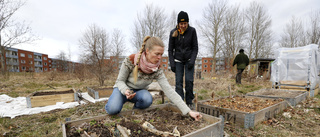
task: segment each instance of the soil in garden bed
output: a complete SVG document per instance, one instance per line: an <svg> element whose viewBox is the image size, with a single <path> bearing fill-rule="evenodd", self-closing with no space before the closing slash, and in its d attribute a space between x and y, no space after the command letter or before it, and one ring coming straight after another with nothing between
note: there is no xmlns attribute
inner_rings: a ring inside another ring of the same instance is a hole
<svg viewBox="0 0 320 137"><path fill-rule="evenodd" d="M188 115L183 115L177 112L173 112L172 110L160 109L151 109L153 110L135 111L131 114L128 114L112 116L106 118L98 121L93 120L93 121L83 123L78 126L74 126L69 128L69 132L67 132L67 136L80 136L85 134L84 131L88 134L95 135L103 137L104 136L112 136L115 134L119 134L119 132L116 128L117 124L130 130L131 136L135 137L146 136L152 136L156 137L159 136L144 129L141 125L145 122L150 122L155 128L160 131L172 133L174 128L177 127L177 129L180 133L181 136L185 135L192 132L205 127L210 124L204 120L196 121Z"/></svg>
<svg viewBox="0 0 320 137"><path fill-rule="evenodd" d="M74 93L75 92L71 89L72 90L62 91L47 91L41 92L37 92L32 96L38 96L49 95L64 94Z"/></svg>
<svg viewBox="0 0 320 137"><path fill-rule="evenodd" d="M283 99L267 99L255 97L255 98L240 96L236 96L234 97L229 97L212 100L204 102L205 105L210 105L216 107L224 108L228 108L234 110L236 110L244 112L255 112L263 109L278 103L283 101Z"/></svg>

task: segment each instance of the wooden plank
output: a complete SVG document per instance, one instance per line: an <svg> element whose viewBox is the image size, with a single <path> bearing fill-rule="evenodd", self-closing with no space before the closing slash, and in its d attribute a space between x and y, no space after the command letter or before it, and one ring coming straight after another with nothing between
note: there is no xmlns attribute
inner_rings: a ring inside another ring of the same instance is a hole
<svg viewBox="0 0 320 137"><path fill-rule="evenodd" d="M31 101L31 107L37 107L50 105L54 105L58 102L73 102L74 100L74 93L69 93L71 94L62 94L52 95L40 96L36 96L30 97Z"/></svg>
<svg viewBox="0 0 320 137"><path fill-rule="evenodd" d="M281 84L293 85L302 86L307 86L308 85L307 81L280 81Z"/></svg>
<svg viewBox="0 0 320 137"><path fill-rule="evenodd" d="M252 96L265 98L269 98L276 99L281 98L285 100L290 103L291 106L295 106L302 101L305 100L308 95L308 92L304 91L291 90L277 89L261 89L256 91L247 93L246 96Z"/></svg>
<svg viewBox="0 0 320 137"><path fill-rule="evenodd" d="M76 96L76 92L74 88L63 88L61 89L48 90L38 91L31 93L27 98L27 107L38 107L50 105L54 105L58 102L71 102L76 101L78 100L78 96ZM52 92L52 94L48 93L45 94L47 95L40 95L41 91L42 92ZM70 93L63 94L59 94L59 92L63 92L64 91L70 91ZM39 95L37 95L38 93Z"/></svg>
<svg viewBox="0 0 320 137"><path fill-rule="evenodd" d="M97 91L99 94L99 98L108 97L110 97L113 91L113 88L106 88L104 89L100 89Z"/></svg>

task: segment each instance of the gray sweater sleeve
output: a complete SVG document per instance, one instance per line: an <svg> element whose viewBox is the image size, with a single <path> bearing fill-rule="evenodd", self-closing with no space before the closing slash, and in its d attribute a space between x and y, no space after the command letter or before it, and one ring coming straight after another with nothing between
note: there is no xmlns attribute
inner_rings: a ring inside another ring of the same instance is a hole
<svg viewBox="0 0 320 137"><path fill-rule="evenodd" d="M162 73L157 80L160 86L167 97L179 108L182 113L182 114L186 115L187 113L191 111L190 109L185 103L180 96L180 94L179 96L171 86L167 80L164 74L165 73Z"/></svg>
<svg viewBox="0 0 320 137"><path fill-rule="evenodd" d="M127 63L129 62L127 60L130 58L125 58L125 59L122 64L117 78L116 82L114 87L118 87L122 94L125 95L125 91L128 89L131 89L127 86L126 82L130 74L130 71L134 70L133 69L133 65Z"/></svg>

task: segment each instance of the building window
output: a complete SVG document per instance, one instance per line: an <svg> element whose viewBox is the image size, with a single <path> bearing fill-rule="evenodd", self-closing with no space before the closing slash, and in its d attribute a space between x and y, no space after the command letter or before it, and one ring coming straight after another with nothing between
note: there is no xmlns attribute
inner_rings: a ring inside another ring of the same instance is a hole
<svg viewBox="0 0 320 137"><path fill-rule="evenodd" d="M49 60L49 63L51 63L51 60Z"/></svg>
<svg viewBox="0 0 320 137"><path fill-rule="evenodd" d="M204 60L204 63L207 63L207 60Z"/></svg>
<svg viewBox="0 0 320 137"><path fill-rule="evenodd" d="M164 67L166 67L166 64L161 65Z"/></svg>
<svg viewBox="0 0 320 137"><path fill-rule="evenodd" d="M29 64L33 64L33 61L29 61Z"/></svg>
<svg viewBox="0 0 320 137"><path fill-rule="evenodd" d="M25 57L25 54L24 53L20 53L21 58L22 57Z"/></svg>
<svg viewBox="0 0 320 137"><path fill-rule="evenodd" d="M47 63L45 61L44 66L47 66Z"/></svg>
<svg viewBox="0 0 320 137"><path fill-rule="evenodd" d="M205 68L207 68L207 65L204 65Z"/></svg>
<svg viewBox="0 0 320 137"><path fill-rule="evenodd" d="M167 60L166 59L162 59L162 62L167 62Z"/></svg>
<svg viewBox="0 0 320 137"><path fill-rule="evenodd" d="M45 71L47 71L47 68L44 68Z"/></svg>
<svg viewBox="0 0 320 137"><path fill-rule="evenodd" d="M26 63L26 61L25 60L21 60L21 63Z"/></svg>
<svg viewBox="0 0 320 137"><path fill-rule="evenodd" d="M28 54L28 58L32 58L32 55L30 54Z"/></svg>
<svg viewBox="0 0 320 137"><path fill-rule="evenodd" d="M25 68L23 65L22 70L26 70L26 66Z"/></svg>
<svg viewBox="0 0 320 137"><path fill-rule="evenodd" d="M47 57L42 58L45 60L47 60Z"/></svg>

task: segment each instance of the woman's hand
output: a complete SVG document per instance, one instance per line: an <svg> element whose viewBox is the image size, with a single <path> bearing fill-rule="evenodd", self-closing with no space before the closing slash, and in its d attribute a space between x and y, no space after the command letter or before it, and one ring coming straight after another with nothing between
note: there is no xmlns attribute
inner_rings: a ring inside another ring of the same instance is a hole
<svg viewBox="0 0 320 137"><path fill-rule="evenodd" d="M199 112L193 111L191 110L189 113L189 115L195 119L197 121L199 121L202 117L202 116Z"/></svg>
<svg viewBox="0 0 320 137"><path fill-rule="evenodd" d="M125 93L126 96L128 100L130 100L137 94L132 91L128 89L127 89Z"/></svg>

